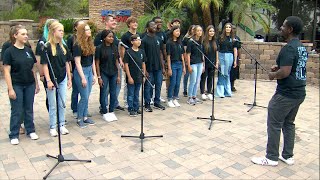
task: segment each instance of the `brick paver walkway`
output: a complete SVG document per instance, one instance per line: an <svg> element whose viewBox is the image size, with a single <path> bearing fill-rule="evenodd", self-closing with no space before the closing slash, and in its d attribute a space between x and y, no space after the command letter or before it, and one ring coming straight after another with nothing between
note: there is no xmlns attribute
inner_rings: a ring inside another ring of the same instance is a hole
<svg viewBox="0 0 320 180"><path fill-rule="evenodd" d="M278 167L264 167L252 164L250 160L251 156L264 155L267 137L266 132L266 123L267 109L256 107L248 113L248 107L243 105L244 101L250 104L253 100L253 81L239 80L235 83L238 90L232 98L216 99L216 118L232 120L232 123L214 122L212 129L208 130L209 121L196 119L197 116L209 116L211 112L211 102L207 101L202 104L191 106L187 105L184 96L180 100L182 107L168 109L164 111L156 110L152 113L145 113L145 135L164 135L163 138L148 139L144 141L144 152L140 152L140 141L136 139L121 138L120 135L140 135L140 117L130 118L126 112L120 111L115 112L119 121L110 123L104 122L98 112L99 103L98 99L99 93L98 86L94 85L89 107L96 125L81 129L76 125L70 110L70 91L68 91L67 111L66 116L70 134L62 137L63 154L68 158L92 159L92 163L66 162L60 164L49 177L53 179L135 179L272 179L319 179L319 87L307 86L307 96L297 116L296 123L295 165L289 166L279 161ZM8 138L10 109L5 82L2 77L0 81L0 113L0 179L41 179L56 162L56 160L46 158L46 154L57 155L58 151L58 143L57 138L50 137L48 114L45 107L45 98L43 86L40 94L36 96L34 105L36 131L41 139L34 141L22 134L20 138L20 144L16 146L11 145ZM258 81L257 104L266 106L274 91L276 85L275 81Z"/></svg>

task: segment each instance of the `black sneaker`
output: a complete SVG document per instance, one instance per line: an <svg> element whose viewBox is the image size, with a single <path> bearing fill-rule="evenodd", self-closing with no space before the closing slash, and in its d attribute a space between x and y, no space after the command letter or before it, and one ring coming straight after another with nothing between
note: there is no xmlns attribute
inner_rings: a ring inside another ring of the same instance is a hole
<svg viewBox="0 0 320 180"><path fill-rule="evenodd" d="M86 123L84 124L94 125L95 123L92 119L88 118L82 122Z"/></svg>
<svg viewBox="0 0 320 180"><path fill-rule="evenodd" d="M129 114L130 117L136 117L137 115L138 114L134 111L130 111Z"/></svg>
<svg viewBox="0 0 320 180"><path fill-rule="evenodd" d="M160 104L156 104L155 102L154 107L158 109L165 110L165 107Z"/></svg>
<svg viewBox="0 0 320 180"><path fill-rule="evenodd" d="M141 110L138 109L136 112L139 116L141 114Z"/></svg>
<svg viewBox="0 0 320 180"><path fill-rule="evenodd" d="M232 87L231 90L232 92L236 92L237 91L235 87Z"/></svg>
<svg viewBox="0 0 320 180"><path fill-rule="evenodd" d="M185 90L183 93L184 97L188 97L187 92Z"/></svg>
<svg viewBox="0 0 320 180"><path fill-rule="evenodd" d="M145 111L148 112L153 112L153 111L150 105L148 104L149 105L145 105Z"/></svg>
<svg viewBox="0 0 320 180"><path fill-rule="evenodd" d="M119 105L120 106L118 106L114 109L118 110L125 111L125 108L124 108Z"/></svg>

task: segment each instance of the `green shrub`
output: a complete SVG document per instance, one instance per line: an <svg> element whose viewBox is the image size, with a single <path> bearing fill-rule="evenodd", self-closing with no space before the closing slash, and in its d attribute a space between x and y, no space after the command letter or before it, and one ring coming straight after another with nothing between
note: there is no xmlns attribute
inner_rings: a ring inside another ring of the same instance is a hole
<svg viewBox="0 0 320 180"><path fill-rule="evenodd" d="M6 20L4 21L15 19L28 19L36 21L38 21L39 17L39 12L32 9L34 8L29 4L25 3L20 6L15 6L13 10L14 11L9 12L5 12L1 13L0 18L2 20Z"/></svg>

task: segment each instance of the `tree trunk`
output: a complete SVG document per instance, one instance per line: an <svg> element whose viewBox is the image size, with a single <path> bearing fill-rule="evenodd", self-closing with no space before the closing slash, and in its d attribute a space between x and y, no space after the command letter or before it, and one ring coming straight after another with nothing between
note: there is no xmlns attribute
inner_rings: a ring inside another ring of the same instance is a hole
<svg viewBox="0 0 320 180"><path fill-rule="evenodd" d="M219 22L219 9L218 9L214 7L214 25L217 30L218 30Z"/></svg>
<svg viewBox="0 0 320 180"><path fill-rule="evenodd" d="M205 27L209 27L207 26L212 25L212 21L211 14L210 6L206 8L204 8L202 9L203 13L203 19Z"/></svg>
<svg viewBox="0 0 320 180"><path fill-rule="evenodd" d="M197 12L192 12L192 18L193 24L198 25L200 24L199 20L199 16L198 16Z"/></svg>

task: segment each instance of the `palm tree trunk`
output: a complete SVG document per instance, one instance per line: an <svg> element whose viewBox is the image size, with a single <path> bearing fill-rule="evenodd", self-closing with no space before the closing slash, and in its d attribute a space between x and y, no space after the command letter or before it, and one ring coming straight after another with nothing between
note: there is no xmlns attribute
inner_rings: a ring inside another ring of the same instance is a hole
<svg viewBox="0 0 320 180"><path fill-rule="evenodd" d="M208 25L212 25L212 21L211 14L210 6L206 8L204 8L202 9L203 13L203 19L205 27L210 26Z"/></svg>
<svg viewBox="0 0 320 180"><path fill-rule="evenodd" d="M192 18L193 24L197 24L196 25L200 24L199 20L199 16L198 16L197 12L193 11L195 12L192 12Z"/></svg>
<svg viewBox="0 0 320 180"><path fill-rule="evenodd" d="M219 9L214 7L214 25L216 29L218 28L219 24Z"/></svg>

